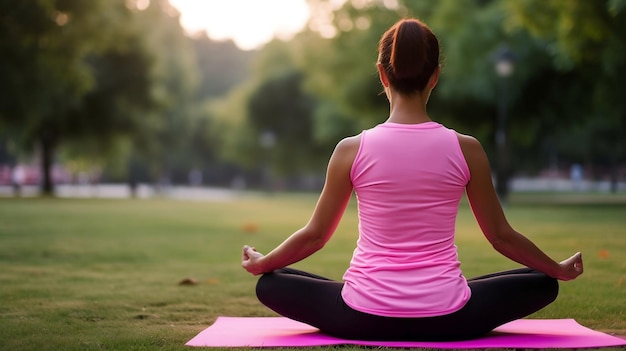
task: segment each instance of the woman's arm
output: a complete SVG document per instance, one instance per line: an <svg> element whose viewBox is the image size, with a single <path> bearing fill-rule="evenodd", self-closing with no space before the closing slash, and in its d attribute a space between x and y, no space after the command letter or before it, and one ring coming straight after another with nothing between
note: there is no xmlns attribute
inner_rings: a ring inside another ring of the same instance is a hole
<svg viewBox="0 0 626 351"><path fill-rule="evenodd" d="M282 243L268 254L264 256L249 246L243 247L242 264L243 268L255 275L264 273L293 264L309 256L323 247L333 234L341 219L352 194L352 184L350 178L350 170L360 143L360 135L355 137L347 138L338 143L331 157L328 165L325 183L312 216L306 225L291 235Z"/></svg>
<svg viewBox="0 0 626 351"><path fill-rule="evenodd" d="M521 264L545 273L550 276L562 280L573 280L583 272L582 258L579 252L568 259L558 263L549 257L527 238L512 228L506 218L493 186L489 161L481 145L475 138L459 134L459 141L472 177L466 187L466 192L475 217L484 235L496 250L508 258Z"/></svg>

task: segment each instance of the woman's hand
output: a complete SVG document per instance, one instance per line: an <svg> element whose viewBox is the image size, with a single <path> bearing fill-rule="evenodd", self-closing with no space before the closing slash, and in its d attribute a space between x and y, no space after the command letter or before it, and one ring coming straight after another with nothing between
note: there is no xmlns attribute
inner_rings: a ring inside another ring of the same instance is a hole
<svg viewBox="0 0 626 351"><path fill-rule="evenodd" d="M256 249L251 247L247 245L244 245L242 255L242 267L247 271L252 274L257 275L265 273L262 268L261 261L264 255L256 251Z"/></svg>
<svg viewBox="0 0 626 351"><path fill-rule="evenodd" d="M565 281L572 280L576 278L584 272L583 265L582 254L579 252L569 258L559 263L560 268L559 273L556 278Z"/></svg>

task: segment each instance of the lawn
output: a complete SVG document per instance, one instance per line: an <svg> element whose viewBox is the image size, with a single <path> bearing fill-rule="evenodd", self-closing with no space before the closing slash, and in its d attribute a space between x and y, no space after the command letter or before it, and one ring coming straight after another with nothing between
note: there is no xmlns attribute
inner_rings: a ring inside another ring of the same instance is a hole
<svg viewBox="0 0 626 351"><path fill-rule="evenodd" d="M233 201L197 202L159 199L143 200L49 199L0 199L0 350L191 350L183 344L213 322L217 316L271 316L271 312L258 303L254 295L255 279L240 268L240 249L246 243L266 252L307 221L317 197L308 193L243 196ZM626 201L548 201L544 198L516 196L506 210L510 222L556 259L563 259L579 250L584 254L586 273L576 281L561 284L561 292L558 301L531 317L544 318L574 318L583 325L612 333L626 334ZM466 277L518 266L497 255L482 236L465 202L459 214L457 243ZM353 201L334 237L322 251L296 266L339 280L347 265L356 239L356 211ZM185 278L196 279L197 285L179 285Z"/></svg>

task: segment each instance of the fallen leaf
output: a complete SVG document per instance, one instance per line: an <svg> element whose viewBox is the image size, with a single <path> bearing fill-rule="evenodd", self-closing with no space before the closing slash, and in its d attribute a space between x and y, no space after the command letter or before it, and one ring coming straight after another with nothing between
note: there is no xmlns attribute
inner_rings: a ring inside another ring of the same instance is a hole
<svg viewBox="0 0 626 351"><path fill-rule="evenodd" d="M196 279L192 278L185 278L178 283L180 285L197 285L198 283L198 281Z"/></svg>
<svg viewBox="0 0 626 351"><path fill-rule="evenodd" d="M255 223L247 223L243 225L242 230L247 233L253 233L257 232L259 228L257 224Z"/></svg>

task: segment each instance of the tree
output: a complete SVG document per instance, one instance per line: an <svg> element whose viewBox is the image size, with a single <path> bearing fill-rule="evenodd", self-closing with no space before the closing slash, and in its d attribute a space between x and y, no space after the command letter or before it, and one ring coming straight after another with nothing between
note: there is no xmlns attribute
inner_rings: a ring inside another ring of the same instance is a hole
<svg viewBox="0 0 626 351"><path fill-rule="evenodd" d="M251 63L250 75L246 81L230 91L224 98L211 101L208 105L212 116L212 137L220 146L219 155L223 160L236 163L247 171L259 171L264 169L285 176L294 176L304 172L319 173L337 139L331 144L322 141L316 133L316 110L317 102L305 86L304 73L298 66L297 60L304 42L299 40L287 42L274 40L257 53Z"/></svg>
<svg viewBox="0 0 626 351"><path fill-rule="evenodd" d="M571 1L567 2L529 0L525 1L507 3L510 27L514 30L526 31L545 47L550 56L553 68L563 76L570 77L574 76L577 83L564 87L565 97L569 94L571 98L564 99L560 96L561 105L570 105L570 110L565 116L579 114L578 123L570 124L571 128L561 128L560 138L562 147L572 147L565 136L575 131L586 131L587 136L581 136L582 140L589 140L586 150L577 158L590 158L596 163L609 165L613 191L617 191L618 165L626 160L626 102L623 97L626 93L626 69L624 65L626 58L626 1L622 0ZM578 90L573 95L571 90Z"/></svg>
<svg viewBox="0 0 626 351"><path fill-rule="evenodd" d="M252 59L256 56L257 52L253 51L243 51L238 48L233 41L215 41L210 39L205 32L191 38L195 54L200 80L197 92L199 101L217 98L226 94L230 89L246 80L250 72L250 64Z"/></svg>
<svg viewBox="0 0 626 351"><path fill-rule="evenodd" d="M94 138L103 142L114 135L141 130L150 123L149 112L158 104L152 92L151 75L153 56L146 48L137 27L133 10L127 6L130 2L122 0L42 0L34 3L2 0L0 4L0 72L3 98L0 103L0 123L28 145L37 144L41 153L43 181L41 190L45 194L53 194L53 184L50 172L56 150L66 140Z"/></svg>
<svg viewBox="0 0 626 351"><path fill-rule="evenodd" d="M261 83L248 100L248 117L253 128L259 137L260 145L267 148L271 147L270 162L276 170L284 174L292 174L297 171L314 169L319 164L315 162L317 153L313 130L313 111L315 106L313 98L305 93L302 88L303 76L301 72L295 70L284 72Z"/></svg>
<svg viewBox="0 0 626 351"><path fill-rule="evenodd" d="M159 102L158 109L153 112L153 119L155 123L145 130L145 141L142 146L141 140L135 140L132 146L133 157L139 162L147 164L154 178L169 182L177 172L184 173L184 177L191 166L193 150L188 142L195 130L198 119L197 96L198 86L200 82L193 40L187 36L179 23L179 13L165 0L153 1L146 9L137 13L140 31L148 49L154 56L154 63L150 72L152 79L152 89Z"/></svg>

